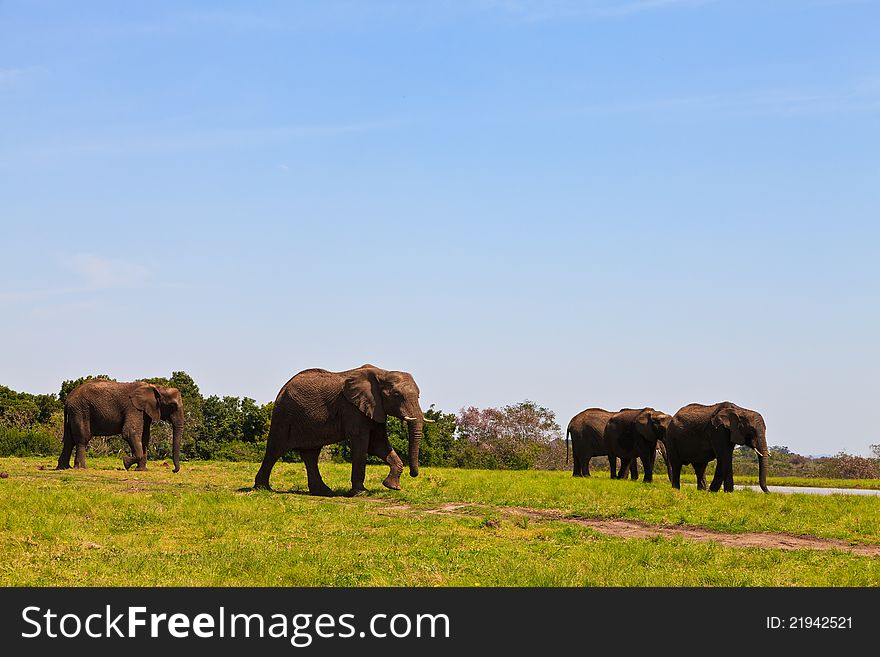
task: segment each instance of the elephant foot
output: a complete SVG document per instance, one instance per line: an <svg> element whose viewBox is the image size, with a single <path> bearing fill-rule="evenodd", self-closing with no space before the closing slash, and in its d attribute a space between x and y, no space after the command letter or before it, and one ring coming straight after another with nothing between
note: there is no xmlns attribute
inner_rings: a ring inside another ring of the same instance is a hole
<svg viewBox="0 0 880 657"><path fill-rule="evenodd" d="M56 466L55 470L66 470L71 468L70 464L69 463L65 464L60 463Z"/></svg>
<svg viewBox="0 0 880 657"><path fill-rule="evenodd" d="M255 481L253 488L255 490L261 490L272 491L268 481Z"/></svg>
<svg viewBox="0 0 880 657"><path fill-rule="evenodd" d="M399 479L399 475L395 477L390 475L383 480L382 484L387 488L394 490L401 490Z"/></svg>
<svg viewBox="0 0 880 657"><path fill-rule="evenodd" d="M334 495L333 491L329 487L324 484L318 486L309 486L309 493L314 496L319 496L330 497Z"/></svg>
<svg viewBox="0 0 880 657"><path fill-rule="evenodd" d="M369 492L362 486L357 487L352 487L351 490L346 493L346 497L366 496Z"/></svg>
<svg viewBox="0 0 880 657"><path fill-rule="evenodd" d="M123 464L126 470L130 469L131 466L138 462L138 459L136 459L132 457L123 457L122 460L123 460Z"/></svg>

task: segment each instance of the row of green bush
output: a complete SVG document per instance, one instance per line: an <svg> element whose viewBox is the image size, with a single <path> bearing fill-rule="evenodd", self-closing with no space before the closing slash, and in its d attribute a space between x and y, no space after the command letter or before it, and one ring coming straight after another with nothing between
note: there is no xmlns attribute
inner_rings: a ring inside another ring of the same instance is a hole
<svg viewBox="0 0 880 657"><path fill-rule="evenodd" d="M429 408L424 415L433 422L425 425L420 451L420 465L427 466L490 469L564 469L572 467L566 460L566 450L560 427L552 411L529 401L497 408L463 408L456 414ZM218 460L259 462L263 458L273 406L272 402L262 405L247 397L203 396L194 380L186 372L176 371L169 377L154 377L143 380L179 388L184 399L185 425L181 453L184 460ZM88 379L110 377L97 374L63 382L57 395L20 393L0 385L0 456L56 455L61 449L64 398L77 386ZM770 473L774 476L869 479L880 477L880 446L873 444L874 458L841 454L823 457L802 456L780 446L770 446ZM171 428L166 422L153 424L149 458L169 458L171 454ZM407 430L402 420L388 418L387 432L390 443L405 461L408 448ZM90 453L106 455L127 452L129 448L119 437L91 439ZM738 449L735 453L734 470L742 474L757 474L757 464L752 450ZM337 461L350 461L350 447L344 442L328 446L322 457ZM599 456L590 463L593 469L607 469L607 459ZM299 461L299 454L294 450L283 457L287 461ZM656 466L661 474L665 467L661 459Z"/></svg>
<svg viewBox="0 0 880 657"><path fill-rule="evenodd" d="M18 457L29 456L43 456L56 454L61 445L48 431L24 430L11 427L0 426L0 456L14 456Z"/></svg>

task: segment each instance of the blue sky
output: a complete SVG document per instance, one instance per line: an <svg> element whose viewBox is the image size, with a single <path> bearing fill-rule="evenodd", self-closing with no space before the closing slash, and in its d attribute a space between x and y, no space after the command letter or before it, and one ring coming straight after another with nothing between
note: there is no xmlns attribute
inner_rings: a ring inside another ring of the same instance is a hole
<svg viewBox="0 0 880 657"><path fill-rule="evenodd" d="M562 425L584 407L652 406L672 412L686 403L731 400L764 413L770 441L806 453L865 452L880 436L874 417L880 395L880 1L710 0L359 2L22 2L0 1L0 345L0 383L31 392L57 391L61 380L101 371L125 380L184 369L210 394L246 395L268 402L291 375L309 366L343 370L366 362L414 373L427 404L447 410L534 400L555 410Z"/></svg>

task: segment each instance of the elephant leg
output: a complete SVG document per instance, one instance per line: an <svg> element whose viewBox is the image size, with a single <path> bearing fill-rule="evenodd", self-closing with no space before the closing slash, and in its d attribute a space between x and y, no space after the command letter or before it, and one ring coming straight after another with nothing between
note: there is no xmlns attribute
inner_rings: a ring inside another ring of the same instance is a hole
<svg viewBox="0 0 880 657"><path fill-rule="evenodd" d="M709 488L710 492L717 492L721 488L725 473L725 466L722 458L718 458L716 461L716 466L714 476Z"/></svg>
<svg viewBox="0 0 880 657"><path fill-rule="evenodd" d="M590 467L590 463L591 455L586 453L582 458L582 464L581 475L584 477L591 477Z"/></svg>
<svg viewBox="0 0 880 657"><path fill-rule="evenodd" d="M609 462L610 476L611 479L615 479L617 475L617 459L615 455L609 453L608 458Z"/></svg>
<svg viewBox="0 0 880 657"><path fill-rule="evenodd" d="M63 435L63 448L56 467L56 470L70 469L70 460L74 445L73 437L69 428L65 423Z"/></svg>
<svg viewBox="0 0 880 657"><path fill-rule="evenodd" d="M638 468L637 459L634 455L629 463L630 479L634 481L638 479ZM643 462L643 469L644 467L644 460Z"/></svg>
<svg viewBox="0 0 880 657"><path fill-rule="evenodd" d="M631 472L632 467L632 463L631 459L620 457L620 466L618 472L617 479L626 479L628 472Z"/></svg>
<svg viewBox="0 0 880 657"><path fill-rule="evenodd" d="M74 462L74 469L86 469L86 456L87 446L85 442L77 442L76 444Z"/></svg>
<svg viewBox="0 0 880 657"><path fill-rule="evenodd" d="M653 477L653 471L654 461L653 456L656 452L651 449L646 449L641 452L640 458L643 468L643 483L652 483Z"/></svg>
<svg viewBox="0 0 880 657"><path fill-rule="evenodd" d="M78 421L71 419L70 423L71 439L75 447L74 468L79 469L86 469L86 453L88 442L90 438L90 424L88 416L87 416Z"/></svg>
<svg viewBox="0 0 880 657"><path fill-rule="evenodd" d="M299 449L305 466L307 474L308 487L310 494L318 496L333 496L332 490L326 485L321 476L318 467L318 461L320 453L320 448Z"/></svg>
<svg viewBox="0 0 880 657"><path fill-rule="evenodd" d="M578 451L574 451L573 456L573 471L572 473L573 477L582 477L582 470L581 457Z"/></svg>
<svg viewBox="0 0 880 657"><path fill-rule="evenodd" d="M724 492L733 492L734 488L733 479L732 459L733 455L733 445L730 445L723 457L725 461L724 484Z"/></svg>
<svg viewBox="0 0 880 657"><path fill-rule="evenodd" d="M143 426L137 427L126 425L123 432L124 437L131 447L132 455L123 457L123 463L126 471L133 465L137 464L137 470L146 470L143 448L141 441Z"/></svg>
<svg viewBox="0 0 880 657"><path fill-rule="evenodd" d="M389 465L390 469L389 473L383 481L382 484L386 487L393 490L400 490L400 477L403 471L403 463L399 456L391 446L383 431L374 431L370 439L368 447L368 453L382 459Z"/></svg>
<svg viewBox="0 0 880 657"><path fill-rule="evenodd" d="M279 441L270 439L267 443L267 446L261 466L255 478L254 489L271 490L269 479L272 470L276 462L282 455L284 451Z"/></svg>
<svg viewBox="0 0 880 657"><path fill-rule="evenodd" d="M705 472L707 467L707 463L703 462L704 463L694 463L693 466L696 474L697 484L697 490L706 490L707 486L705 475Z"/></svg>
<svg viewBox="0 0 880 657"><path fill-rule="evenodd" d="M678 458L667 451L667 457L669 460L670 483L674 489L680 489L680 479L682 464Z"/></svg>
<svg viewBox="0 0 880 657"><path fill-rule="evenodd" d="M150 424L146 422L142 431L141 440L143 455L141 463L139 463L138 469L146 470L147 469L146 465L148 457L148 452L150 440Z"/></svg>
<svg viewBox="0 0 880 657"><path fill-rule="evenodd" d="M356 435L350 438L352 467L351 472L351 489L348 494L350 497L366 491L364 484L366 469L366 464L369 442L369 433L365 435Z"/></svg>

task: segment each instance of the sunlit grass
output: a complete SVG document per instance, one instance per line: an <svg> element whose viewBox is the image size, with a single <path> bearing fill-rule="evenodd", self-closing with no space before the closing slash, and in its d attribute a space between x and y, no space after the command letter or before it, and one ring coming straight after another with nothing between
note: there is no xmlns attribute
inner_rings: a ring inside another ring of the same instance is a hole
<svg viewBox="0 0 880 657"><path fill-rule="evenodd" d="M497 472L423 468L420 478L403 478L404 491L392 492L380 487L387 468L369 467L367 483L371 495L362 499L308 497L302 464L277 464L272 480L279 493L249 491L257 465L250 463L185 463L178 475L154 462L148 472L125 472L117 459L90 458L88 471L37 470L40 465L51 467L52 459L0 459L0 470L11 474L0 482L0 585L321 585L417 586L702 585L770 586L785 585L876 585L880 580L880 559L837 552L738 549L677 539L619 539L564 522L527 520L507 514L504 507L550 508L588 517L623 517L658 523L701 525L727 531L772 531L810 534L862 542L880 542L880 498L765 495L746 491L718 495L692 490L674 491L662 480L653 485L609 480L599 473L590 480L576 479L563 472ZM349 466L321 463L326 482L341 494L348 488ZM469 504L462 516L424 512L451 501Z"/></svg>

